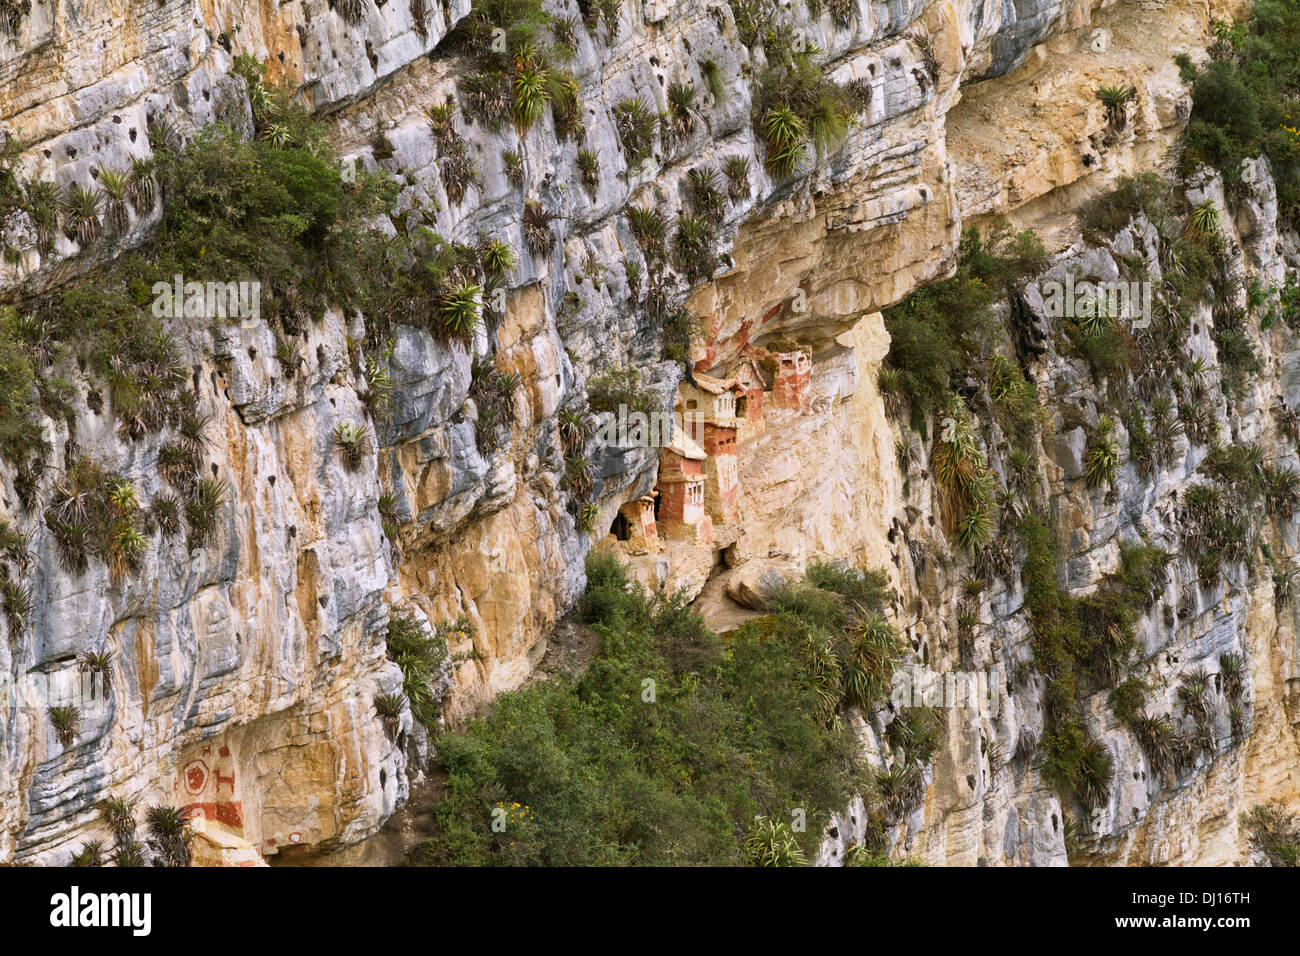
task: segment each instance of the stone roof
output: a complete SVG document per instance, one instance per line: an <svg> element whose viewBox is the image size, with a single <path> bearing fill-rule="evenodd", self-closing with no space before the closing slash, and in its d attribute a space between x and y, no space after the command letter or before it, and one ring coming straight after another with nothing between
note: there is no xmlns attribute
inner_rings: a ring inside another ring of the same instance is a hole
<svg viewBox="0 0 1300 956"><path fill-rule="evenodd" d="M715 395L719 395L730 390L743 387L733 378L721 379L701 373L695 373L694 377L695 385L701 390Z"/></svg>
<svg viewBox="0 0 1300 956"><path fill-rule="evenodd" d="M692 439L678 418L674 416L671 441L666 447L684 459L703 460L707 458L707 454L699 444Z"/></svg>
<svg viewBox="0 0 1300 956"><path fill-rule="evenodd" d="M770 376L766 374L761 365L751 357L746 356L734 363L729 372L728 378L743 387L744 383L741 379L742 372L747 369L752 373L754 378L760 383L764 389L770 389L772 385Z"/></svg>

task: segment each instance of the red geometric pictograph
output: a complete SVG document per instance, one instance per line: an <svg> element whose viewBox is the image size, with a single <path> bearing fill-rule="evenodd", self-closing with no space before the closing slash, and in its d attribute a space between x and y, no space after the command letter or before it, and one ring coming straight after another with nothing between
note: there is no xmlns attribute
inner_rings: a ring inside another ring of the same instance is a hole
<svg viewBox="0 0 1300 956"><path fill-rule="evenodd" d="M207 783L209 774L207 765L201 760L196 759L187 764L181 773L187 790L192 795L198 796L204 789Z"/></svg>

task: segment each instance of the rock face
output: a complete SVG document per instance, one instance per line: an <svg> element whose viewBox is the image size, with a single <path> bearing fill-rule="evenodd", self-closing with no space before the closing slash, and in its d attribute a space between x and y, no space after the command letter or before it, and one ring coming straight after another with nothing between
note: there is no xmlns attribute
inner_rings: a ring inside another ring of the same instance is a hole
<svg viewBox="0 0 1300 956"><path fill-rule="evenodd" d="M34 571L30 622L0 643L0 670L14 692L43 681L73 683L80 654L109 650L115 662L104 708L85 714L74 746L61 745L44 713L12 693L0 718L0 858L64 863L84 840L104 833L101 806L108 796L192 804L264 855L349 845L373 833L407 796L407 754L419 737L405 709L397 733L387 733L371 701L401 689L401 672L385 658L384 624L398 607L434 624L466 616L472 624L443 705L455 723L526 680L545 649L547 634L584 588L583 559L625 507L655 488L659 449L588 445L594 514L574 506L558 429L560 412L586 409L587 382L613 367L635 367L660 407L669 407L686 372L665 353L623 263L645 265L624 211L630 202L674 218L685 207L690 169L745 156L749 181L724 212L721 267L693 284L674 274L669 292L704 318L689 355L693 373L723 375L746 354L781 355L790 341L812 359L812 378L793 406L765 408L766 426L738 443L738 514L706 549L680 540L633 557L645 581L688 586L719 625L761 599L763 573L795 573L819 556L892 569L898 623L932 664L957 658L951 613L964 570L946 555L932 482L919 466L901 470L892 424L874 382L890 343L878 312L951 270L962 226L995 214L1053 222L1120 174L1152 166L1186 117L1187 96L1169 56L1203 47L1210 17L1200 4L939 2L855 3L848 27L795 3L795 22L835 80L871 91L844 145L789 183L766 174L747 80L765 66L725 3L624 3L617 29L584 30L575 4L547 5L579 19L572 71L598 178L584 189L577 148L542 122L524 135L455 121L480 174L459 202L447 195L426 110L447 100L470 66L444 40L470 3L361 2L356 23L322 0L248 6L219 0L125 0L80 6L36 0L12 38L0 32L0 120L20 145L19 177L80 185L149 153L148 123L250 125L243 82L229 72L235 54L254 54L328 120L338 153L365 168L384 167L403 184L397 210L425 209L449 241L505 240L520 252L501 317L465 346L402 327L392 343L392 417L361 468L347 469L331 439L336 424L364 417L348 340L361 339L366 316L331 313L313 327L296 374L285 375L269 328L175 323L208 424L205 463L229 490L207 548L158 541L139 576L116 583L101 564L69 574L40 515L21 511L12 475L4 476L6 517L30 534ZM1144 619L1141 635L1168 690L1180 669L1235 649L1250 661L1250 728L1242 743L1228 739L1178 785L1159 787L1100 699L1088 704L1124 781L1086 848L1098 862L1229 862L1243 859L1236 812L1275 795L1296 802L1295 633L1291 612L1275 609L1269 587L1230 577L1223 592L1197 594L1172 629ZM950 711L947 751L931 769L925 806L894 834L896 849L935 863L1064 863L1060 802L1032 769L989 765L991 740L1009 754L1021 727L1042 724L1033 685L1016 689L995 718ZM1070 587L1085 590L1115 562L1120 539L1173 534L1166 507L1205 453L1190 446L1152 481L1127 473L1112 501L1079 481L1081 442L1062 437L1048 482L1057 495ZM703 92L705 59L717 64L723 95L702 94L698 119L676 143L657 142L650 160L629 168L611 108L628 96L666 112L668 83L687 79ZM54 288L118 249L83 250L62 234L43 254L21 214L6 223L0 287L8 298ZM110 463L147 496L160 489L157 442L124 443L109 416L79 407L74 420L45 423L58 462L74 434L78 451ZM1272 441L1267 411L1277 393L1296 404L1295 344L1277 330L1252 403L1220 423L1235 435ZM1279 236L1264 174L1237 236L1256 272L1280 279L1296 257L1294 236ZM475 361L518 373L507 435L492 452L480 451L470 390ZM1023 650L1027 629L1019 589L1002 585L987 593L980 613L998 642L978 647L987 662L1011 664ZM1044 404L1088 409L1086 374L1052 352L1035 366ZM1141 87L1139 112L1122 137L1109 135L1095 85L1120 74ZM556 212L557 251L532 255L520 226L525 198ZM823 856L835 862L866 823L861 808L848 808ZM159 217L134 209L120 246L141 242ZM389 494L401 526L390 544L376 507ZM1150 43L1154 22L1176 24L1177 44ZM879 728L861 720L864 747L879 754ZM506 152L522 157L522 179L506 170Z"/></svg>

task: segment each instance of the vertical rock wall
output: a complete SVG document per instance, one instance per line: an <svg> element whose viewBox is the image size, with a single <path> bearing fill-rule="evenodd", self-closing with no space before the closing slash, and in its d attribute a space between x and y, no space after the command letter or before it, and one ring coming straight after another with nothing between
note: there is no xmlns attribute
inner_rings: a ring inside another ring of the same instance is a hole
<svg viewBox="0 0 1300 956"><path fill-rule="evenodd" d="M790 184L767 177L751 119L749 80L765 64L742 42L727 3L624 3L615 35L580 28L572 69L600 174L591 194L580 185L575 143L557 141L548 122L523 135L456 122L481 175L459 204L446 195L425 110L451 96L469 64L443 41L469 2L426 3L423 30L406 0L363 4L356 24L322 0L282 3L128 0L92 5L36 0L14 36L0 35L0 125L20 143L19 177L86 186L97 172L149 155L149 120L191 130L217 120L248 128L242 82L228 72L235 54L255 54L328 119L338 153L367 168L384 167L403 184L397 210L424 209L449 241L506 240L520 252L504 315L464 347L401 328L392 343L393 417L362 469L345 469L330 438L336 423L360 419L359 374L347 342L362 338L366 316L331 313L314 327L292 378L278 364L271 330L179 322L175 325L208 423L204 464L230 488L213 541L200 550L155 539L140 575L116 584L101 565L76 575L63 568L39 513L22 511L10 475L4 476L5 517L29 533L34 557L31 622L0 645L0 669L16 689L33 675L73 675L78 654L107 649L116 660L108 709L64 749L43 714L11 698L0 720L0 857L59 863L101 827L107 796L208 803L265 854L346 844L372 833L406 796L410 717L390 740L371 701L401 687L401 673L384 658L384 625L394 607L437 622L467 616L474 626L444 705L454 722L527 679L555 622L582 592L583 558L624 505L654 487L657 450L590 447L598 512L591 533L579 528L556 435L559 412L585 408L587 380L613 366L631 365L666 407L685 371L664 357L657 325L633 302L622 263L642 261L623 211L629 202L659 207L671 222L685 202L687 172L737 155L751 159L750 194L727 207L718 274L694 285L675 275L672 293L706 319L690 361L700 373L720 369L746 349L794 340L814 357L807 407L770 411L767 431L742 443L731 577L827 555L894 569L900 624L939 660L960 568L937 561L918 569L908 542L941 552L929 485L901 471L874 377L889 345L877 312L951 269L962 224L999 212L1043 221L1120 173L1148 165L1186 117L1167 45L1138 64L1151 22L1173 23L1186 50L1203 45L1209 11L1173 0L1156 8L1093 4L855 3L851 25L793 10L834 80L864 82L872 96L844 146ZM1291 790L1294 628L1242 585L1168 634L1146 631L1147 646L1191 647L1183 656L1249 646L1254 693L1252 734L1171 794L1127 785L1097 858L1135 861L1234 859L1236 808ZM924 808L898 844L933 862L1062 862L1059 805L1034 774L987 768L982 739L1012 735L1036 704L1022 693L996 726L953 723ZM122 241L82 250L64 235L43 255L21 214L4 223L0 291L9 300L50 290L148 235L158 210L134 210ZM686 79L703 91L702 59L718 63L726 96L705 98L696 128L675 145L657 141L652 162L628 169L610 108L628 95L665 110L667 83ZM1150 517L1086 499L1061 462L1062 526L1082 528L1068 558L1072 587L1083 588L1114 559L1115 541ZM110 416L76 405L75 446L130 478L146 499L160 488L157 441L123 442ZM508 438L490 454L480 451L469 389L475 360L519 373ZM1143 110L1124 142L1105 142L1095 78L1145 69ZM699 589L711 615L738 614L711 552L660 570ZM519 222L526 198L557 212L558 251L542 258L528 253ZM1003 657L1024 640L1018 593L994 590L984 613L1007 628ZM393 494L402 527L393 545L380 527L379 495ZM60 462L75 429L51 418L46 430ZM1044 360L1039 394L1055 403L1062 369ZM1196 788L1210 788L1224 811L1202 825ZM523 185L506 176L504 152L523 156ZM72 367L63 371L82 396L95 385ZM1271 250L1266 268L1281 270L1286 254Z"/></svg>

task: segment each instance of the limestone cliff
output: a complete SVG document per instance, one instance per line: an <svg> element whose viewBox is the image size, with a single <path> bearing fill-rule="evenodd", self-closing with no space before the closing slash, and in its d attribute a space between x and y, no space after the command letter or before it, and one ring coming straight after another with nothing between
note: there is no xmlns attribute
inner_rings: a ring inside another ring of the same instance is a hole
<svg viewBox="0 0 1300 956"><path fill-rule="evenodd" d="M499 318L460 344L402 325L391 343L392 412L360 469L345 467L331 438L338 424L365 418L365 378L352 344L365 338L367 315L332 310L310 328L292 376L277 359L277 335L266 325L177 320L174 329L207 424L203 463L229 489L207 545L157 538L138 573L121 582L99 561L80 572L63 567L50 529L5 472L4 515L30 541L32 610L21 628L8 619L0 666L11 687L75 677L83 654L112 653L107 706L65 747L45 715L11 693L0 721L0 857L59 863L103 827L100 808L107 796L204 804L263 854L351 845L376 831L408 795L408 758L422 740L408 710L387 730L372 701L403 686L382 638L389 615L405 610L434 625L465 617L442 708L456 723L529 678L556 623L583 591L583 557L594 546L623 551L648 583L689 588L719 627L748 613L737 601L765 570L791 573L819 556L892 569L898 623L931 665L958 661L955 609L967 570L936 528L937 492L924 466L900 466L895 423L874 383L890 345L879 312L952 269L962 228L1002 215L1040 230L1064 267L1085 255L1110 261L1151 241L1139 223L1104 250L1081 242L1072 212L1123 174L1158 167L1187 117L1189 97L1171 55L1203 49L1217 9L1180 0L1154 4L952 2L795 4L782 17L836 85L857 90L859 111L842 141L782 178L769 175L750 82L769 64L736 15L745 4L648 0L614 5L616 20L583 27L589 4L545 4L577 22L570 62L584 138L558 135L552 123L495 128L460 111L453 126L477 173L466 189L452 189L429 109L464 98L457 85L475 67L452 32L470 13L470 0L249 3L232 0L122 0L96 5L36 0L0 42L0 116L20 180L83 186L151 154L150 129L168 121L184 136L216 120L249 128L248 88L231 68L241 53L261 59L328 123L334 150L355 168L387 170L402 187L388 228L415 211L452 243L502 239L518 251ZM1116 749L1121 787L1083 851L1095 862L1240 862L1237 812L1274 796L1296 802L1295 629L1266 583L1240 574L1191 596L1172 628L1144 618L1141 631L1155 679L1170 689L1182 668L1236 650L1249 661L1249 730L1237 741L1224 725L1215 751L1173 786L1156 787L1101 697L1088 703L1098 732ZM587 444L567 455L562 415L581 411L593 429L613 416L587 412L590 385L613 368L634 368L660 410L701 380L725 380L748 358L770 379L784 354L810 359L811 377L782 400L762 381L765 423L738 443L735 502L718 513L711 534L645 543L613 529L659 481L660 449ZM953 709L923 807L892 834L895 851L938 863L1065 863L1060 799L1031 767L989 762L1042 720L1033 682L1015 688L995 720ZM1063 534L1069 588L1086 592L1136 534L1173 540L1168 504L1205 455L1189 443L1151 479L1126 471L1113 497L1083 487L1079 437L1065 429L1043 476ZM112 244L59 233L47 244L24 212L4 220L0 294L15 302L44 294L148 237L160 210L141 202ZM627 208L655 208L669 223L691 207L693 169L749 160L717 224L717 261L700 276L668 268L650 307L649 266ZM75 450L108 464L148 498L160 492L160 439L126 440L110 413L82 401L43 422L54 484ZM1277 395L1296 405L1295 344L1278 328L1251 400L1219 414L1223 428L1283 455L1267 413ZM1241 274L1283 280L1298 256L1294 236L1281 231L1264 170L1232 237L1248 257ZM990 587L980 607L979 661L1013 666L1024 654L1028 623L1015 580ZM1040 402L1096 426L1084 372L1050 347L1032 366ZM702 91L672 136L662 129L642 158L631 163L619 106L630 97L671 118L670 87L680 82ZM478 441L475 365L519 376L496 447ZM1118 78L1139 87L1138 108L1122 134L1110 129L1095 86ZM684 363L665 346L660 315L682 302L702 318ZM554 251L531 245L523 227L528 203L553 213ZM823 853L834 862L866 821L850 810ZM97 384L74 363L59 372L86 396ZM591 489L578 495L568 460L578 456ZM863 743L877 753L880 727L862 720ZM1215 353L1207 330L1199 348L1214 375ZM1170 580L1170 604L1187 577L1181 567ZM381 495L397 526L386 535Z"/></svg>

